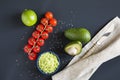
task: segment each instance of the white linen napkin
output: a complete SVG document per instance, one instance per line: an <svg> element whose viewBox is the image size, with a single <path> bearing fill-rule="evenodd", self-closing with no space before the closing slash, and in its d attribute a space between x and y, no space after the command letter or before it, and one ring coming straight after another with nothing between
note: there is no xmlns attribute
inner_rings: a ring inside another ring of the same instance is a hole
<svg viewBox="0 0 120 80"><path fill-rule="evenodd" d="M89 79L92 75L98 68L101 64L107 61L120 55L120 48L119 50L120 44L120 19L117 17L115 18L109 23L94 37L83 49L82 53L79 55L74 57L67 67L65 69L54 75L52 77L53 80L89 80ZM108 29L112 30L111 27L114 28L112 32L111 32L109 36L105 37L108 38L101 42L99 46L98 44L94 49L95 50L91 50L94 48L91 49L92 46L98 42Z"/></svg>

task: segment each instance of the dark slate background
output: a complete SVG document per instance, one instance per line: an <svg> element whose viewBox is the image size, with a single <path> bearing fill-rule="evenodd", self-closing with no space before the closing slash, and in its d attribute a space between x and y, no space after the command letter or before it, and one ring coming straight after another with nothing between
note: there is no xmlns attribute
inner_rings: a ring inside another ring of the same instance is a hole
<svg viewBox="0 0 120 80"><path fill-rule="evenodd" d="M46 40L45 44L41 49L42 53L44 51L51 50L55 52L58 54L61 60L61 65L59 71L64 68L67 64L72 58L72 57L64 53L63 48L65 44L69 42L70 41L66 39L63 34L64 30L69 28L72 27L84 27L90 30L92 37L108 22L113 18L116 16L120 16L120 0L0 0L0 80L51 80L49 76L42 75L37 69L36 66L36 62L34 61L29 61L26 54L23 52L23 48L25 44L26 44L28 39L31 35L34 30L36 25L30 28L23 25L20 18L21 12L25 9L33 9L37 13L39 20L46 11L52 11L57 19L58 21L58 25L54 29L54 31L50 36L48 40ZM120 80L120 75L119 77L120 71L120 57L118 57L114 59L107 62L100 67L92 77L90 80Z"/></svg>

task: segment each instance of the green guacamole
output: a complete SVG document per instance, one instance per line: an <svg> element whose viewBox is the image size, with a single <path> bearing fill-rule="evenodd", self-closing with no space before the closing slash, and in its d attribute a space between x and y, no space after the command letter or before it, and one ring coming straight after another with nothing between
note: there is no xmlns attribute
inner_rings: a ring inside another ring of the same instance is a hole
<svg viewBox="0 0 120 80"><path fill-rule="evenodd" d="M57 56L51 52L46 52L42 54L38 60L38 67L44 72L48 74L52 73L58 68L59 64L59 62Z"/></svg>

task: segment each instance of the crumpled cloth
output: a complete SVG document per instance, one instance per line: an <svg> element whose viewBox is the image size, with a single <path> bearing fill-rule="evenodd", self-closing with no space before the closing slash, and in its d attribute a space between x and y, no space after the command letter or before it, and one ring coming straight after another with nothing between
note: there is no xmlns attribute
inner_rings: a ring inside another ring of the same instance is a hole
<svg viewBox="0 0 120 80"><path fill-rule="evenodd" d="M120 30L119 32L120 28L120 19L117 17L115 18L111 21L101 30L96 35L83 49L83 50L80 55L75 56L65 69L64 69L56 74L52 76L52 80L89 80L90 78L97 69L105 62L118 56L120 56ZM106 38L101 44L96 46L94 49L92 48L91 47L96 44L98 40L102 38L100 37L103 37L104 33L111 27L115 28L114 29L110 34L109 36L105 36Z"/></svg>

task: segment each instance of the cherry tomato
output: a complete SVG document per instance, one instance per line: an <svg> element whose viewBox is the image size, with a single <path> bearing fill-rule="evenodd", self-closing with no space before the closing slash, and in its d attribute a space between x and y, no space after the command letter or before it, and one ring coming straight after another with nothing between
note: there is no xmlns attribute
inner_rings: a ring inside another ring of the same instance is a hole
<svg viewBox="0 0 120 80"><path fill-rule="evenodd" d="M48 25L48 19L46 18L42 18L41 21L42 24L44 25Z"/></svg>
<svg viewBox="0 0 120 80"><path fill-rule="evenodd" d="M57 24L57 20L54 18L53 18L49 20L49 24L53 26L56 26Z"/></svg>
<svg viewBox="0 0 120 80"><path fill-rule="evenodd" d="M28 39L28 43L31 45L34 45L36 40L34 40L36 39L32 37Z"/></svg>
<svg viewBox="0 0 120 80"><path fill-rule="evenodd" d="M44 29L44 25L40 24L36 27L36 29L37 31L42 32Z"/></svg>
<svg viewBox="0 0 120 80"><path fill-rule="evenodd" d="M40 34L38 31L34 31L32 34L32 35L35 39L39 38Z"/></svg>
<svg viewBox="0 0 120 80"><path fill-rule="evenodd" d="M25 53L29 53L30 49L31 51L32 46L28 44L24 46L24 51Z"/></svg>
<svg viewBox="0 0 120 80"><path fill-rule="evenodd" d="M45 39L39 38L37 42L37 43L39 46L43 46L44 44L44 40Z"/></svg>
<svg viewBox="0 0 120 80"><path fill-rule="evenodd" d="M48 25L48 27L47 25L45 30L49 33L51 33L53 31L53 27L52 27Z"/></svg>
<svg viewBox="0 0 120 80"><path fill-rule="evenodd" d="M32 60L36 60L37 56L38 55L34 52L31 52L28 56L29 59Z"/></svg>
<svg viewBox="0 0 120 80"><path fill-rule="evenodd" d="M41 37L46 40L49 36L47 32L43 31L45 32L43 32Z"/></svg>
<svg viewBox="0 0 120 80"><path fill-rule="evenodd" d="M35 53L39 53L40 51L40 46L36 45L33 49L33 50Z"/></svg>
<svg viewBox="0 0 120 80"><path fill-rule="evenodd" d="M46 18L49 19L53 18L53 13L51 12L46 12L45 15Z"/></svg>

